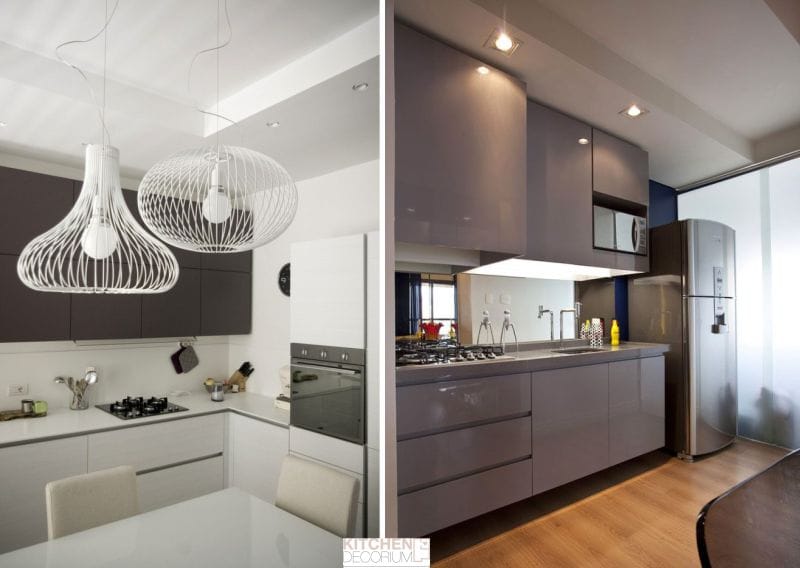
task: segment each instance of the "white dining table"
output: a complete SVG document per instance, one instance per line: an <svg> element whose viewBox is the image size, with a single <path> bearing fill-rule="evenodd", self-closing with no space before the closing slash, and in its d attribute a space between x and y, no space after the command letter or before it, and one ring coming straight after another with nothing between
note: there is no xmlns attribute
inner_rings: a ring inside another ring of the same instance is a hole
<svg viewBox="0 0 800 568"><path fill-rule="evenodd" d="M341 568L343 561L342 538L236 488L224 490L77 533L0 555L0 568L36 568L147 567L220 567L225 568L254 567Z"/></svg>

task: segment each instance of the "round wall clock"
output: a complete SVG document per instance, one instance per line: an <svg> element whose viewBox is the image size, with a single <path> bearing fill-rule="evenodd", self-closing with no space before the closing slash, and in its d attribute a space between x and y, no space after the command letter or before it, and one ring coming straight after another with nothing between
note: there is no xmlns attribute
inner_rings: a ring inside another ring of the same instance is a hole
<svg viewBox="0 0 800 568"><path fill-rule="evenodd" d="M278 285L282 293L287 296L290 296L290 263L286 263L286 264L282 266L279 272L278 279Z"/></svg>

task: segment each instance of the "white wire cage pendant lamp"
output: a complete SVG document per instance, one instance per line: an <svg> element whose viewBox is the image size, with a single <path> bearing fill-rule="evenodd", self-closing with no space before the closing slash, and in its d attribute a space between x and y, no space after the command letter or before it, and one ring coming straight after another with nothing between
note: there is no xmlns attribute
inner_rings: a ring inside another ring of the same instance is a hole
<svg viewBox="0 0 800 568"><path fill-rule="evenodd" d="M291 175L281 164L262 153L247 148L220 144L218 123L215 145L181 151L155 164L144 176L138 190L138 207L145 224L162 240L178 248L207 253L232 253L254 249L275 239L286 230L294 218L298 203L298 193ZM235 123L219 114L219 51L231 42L232 32L226 0L223 8L230 37L220 44L220 4L217 0L217 46L196 53L189 70L189 89L191 93L191 70L197 57L205 52L217 51L217 113L201 110L202 114Z"/></svg>
<svg viewBox="0 0 800 568"><path fill-rule="evenodd" d="M54 227L30 241L23 250L17 264L18 276L25 285L37 291L73 293L140 293L144 294L166 292L177 283L179 271L177 260L167 246L145 231L137 222L125 203L121 187L119 169L119 150L108 144L103 109L100 114L103 130L103 144L88 144L85 151L85 170L83 183L79 197L68 215ZM82 43L90 41L106 30L110 19L106 8L106 21L103 29L88 40L77 40ZM78 71L86 79L81 69L67 63Z"/></svg>

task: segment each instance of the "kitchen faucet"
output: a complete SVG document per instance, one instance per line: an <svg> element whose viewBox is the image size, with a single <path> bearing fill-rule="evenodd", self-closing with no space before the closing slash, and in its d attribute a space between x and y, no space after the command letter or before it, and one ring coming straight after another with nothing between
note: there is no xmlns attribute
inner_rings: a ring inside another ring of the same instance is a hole
<svg viewBox="0 0 800 568"><path fill-rule="evenodd" d="M540 320L545 313L549 314L550 322L550 340L553 341L554 339L553 316L553 311L549 309L544 310L543 305L539 305L538 319Z"/></svg>
<svg viewBox="0 0 800 568"><path fill-rule="evenodd" d="M577 338L579 337L581 310L582 303L576 301L574 307L570 309L564 309L560 310L560 341L563 341L564 337L563 336L563 317L564 313L574 313L575 334L574 337Z"/></svg>

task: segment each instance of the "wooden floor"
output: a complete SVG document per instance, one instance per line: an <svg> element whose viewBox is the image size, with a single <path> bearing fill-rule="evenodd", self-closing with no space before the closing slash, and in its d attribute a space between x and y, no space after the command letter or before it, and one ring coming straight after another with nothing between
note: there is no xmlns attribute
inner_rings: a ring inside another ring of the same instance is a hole
<svg viewBox="0 0 800 568"><path fill-rule="evenodd" d="M679 567L699 566L695 541L695 518L704 504L732 486L773 463L787 452L782 449L738 439L730 448L690 464L660 452L655 452L579 481L438 532L431 535L432 558L437 568L473 567L515 567L626 566Z"/></svg>

